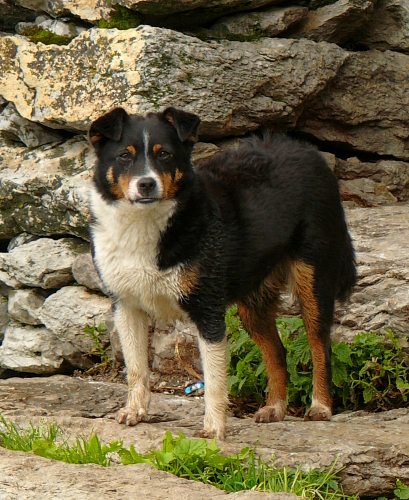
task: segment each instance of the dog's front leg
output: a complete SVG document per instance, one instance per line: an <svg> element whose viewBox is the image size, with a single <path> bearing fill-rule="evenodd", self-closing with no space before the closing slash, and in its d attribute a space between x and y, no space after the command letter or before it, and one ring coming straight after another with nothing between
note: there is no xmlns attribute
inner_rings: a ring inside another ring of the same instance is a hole
<svg viewBox="0 0 409 500"><path fill-rule="evenodd" d="M205 339L199 334L199 348L200 350L204 375L205 393L205 407L204 428L200 435L204 437L216 437L222 441L225 436L225 428L226 410L228 402L227 389L227 341L225 336L222 341L210 341Z"/></svg>
<svg viewBox="0 0 409 500"><path fill-rule="evenodd" d="M148 358L148 316L142 311L125 302L120 302L117 307L115 313L115 325L118 331L127 370L128 392L127 405L119 410L116 417L118 422L131 426L135 425L143 419L147 413L150 400L149 373Z"/></svg>

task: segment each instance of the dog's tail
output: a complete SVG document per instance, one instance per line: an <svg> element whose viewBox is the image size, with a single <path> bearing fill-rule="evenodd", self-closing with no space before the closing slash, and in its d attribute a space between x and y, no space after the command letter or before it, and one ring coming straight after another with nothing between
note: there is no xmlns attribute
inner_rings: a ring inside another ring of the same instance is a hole
<svg viewBox="0 0 409 500"><path fill-rule="evenodd" d="M345 237L346 238L342 257L339 276L336 297L340 301L346 300L350 295L356 283L357 279L356 262L354 249L351 238L348 232L346 232Z"/></svg>

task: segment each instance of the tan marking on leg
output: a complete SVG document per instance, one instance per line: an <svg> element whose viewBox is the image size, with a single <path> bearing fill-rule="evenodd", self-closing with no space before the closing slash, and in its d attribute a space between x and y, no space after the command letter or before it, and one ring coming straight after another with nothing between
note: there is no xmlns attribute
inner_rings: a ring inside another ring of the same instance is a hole
<svg viewBox="0 0 409 500"><path fill-rule="evenodd" d="M161 150L162 149L162 145L160 144L155 144L152 149L153 149L154 154L158 154Z"/></svg>
<svg viewBox="0 0 409 500"><path fill-rule="evenodd" d="M205 437L216 437L223 441L225 434L225 430L226 410L228 402L227 387L227 339L225 338L220 342L216 343L206 342L199 334L199 346L204 374L205 392L204 396L205 400L205 406L204 429L201 435Z"/></svg>
<svg viewBox="0 0 409 500"><path fill-rule="evenodd" d="M117 421L130 426L135 425L145 417L148 410L150 398L148 354L148 319L145 313L135 308L128 304L120 303L115 313L115 325L118 331L125 360L127 370L128 390L128 396L126 406L118 411L117 416Z"/></svg>
<svg viewBox="0 0 409 500"><path fill-rule="evenodd" d="M263 314L255 311L242 304L238 304L238 312L244 326L252 338L257 344L261 350L268 377L268 393L266 405L255 413L255 420L258 422L270 422L283 420L286 413L286 395L287 375L285 353L276 328L275 319L276 315L275 310L275 305L271 304L268 310L263 307Z"/></svg>
<svg viewBox="0 0 409 500"><path fill-rule="evenodd" d="M126 149L133 155L137 155L137 149L136 147L132 145L128 145Z"/></svg>
<svg viewBox="0 0 409 500"><path fill-rule="evenodd" d="M313 419L329 419L331 416L332 399L329 391L330 381L328 381L326 360L327 360L325 343L320 335L320 321L319 306L314 291L314 267L301 261L296 261L291 264L291 272L293 279L293 284L295 291L301 302L304 320L310 346L313 365L313 396L312 407L305 417ZM324 406L326 409L325 414L325 418L322 410ZM319 408L318 413L314 410Z"/></svg>
<svg viewBox="0 0 409 500"><path fill-rule="evenodd" d="M182 270L179 282L180 289L183 296L187 296L190 295L196 286L199 280L199 267L196 263L195 265L186 267Z"/></svg>

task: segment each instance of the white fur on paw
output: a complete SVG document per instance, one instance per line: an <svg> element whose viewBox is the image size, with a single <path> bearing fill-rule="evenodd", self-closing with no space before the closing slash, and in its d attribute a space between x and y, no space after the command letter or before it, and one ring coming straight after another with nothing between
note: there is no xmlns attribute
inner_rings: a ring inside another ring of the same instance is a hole
<svg viewBox="0 0 409 500"><path fill-rule="evenodd" d="M130 407L126 407L122 408L117 412L116 419L118 423L127 425L128 426L134 426L141 421L144 415L138 414L138 412L134 409Z"/></svg>

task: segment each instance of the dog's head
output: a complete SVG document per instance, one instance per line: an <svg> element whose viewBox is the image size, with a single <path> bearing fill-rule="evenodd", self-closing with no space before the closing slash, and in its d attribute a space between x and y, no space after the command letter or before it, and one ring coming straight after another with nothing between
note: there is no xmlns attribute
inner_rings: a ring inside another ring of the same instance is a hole
<svg viewBox="0 0 409 500"><path fill-rule="evenodd" d="M200 120L196 115L169 106L163 113L150 113L146 116L130 115L122 108L115 108L92 123L89 132L89 138L95 149L98 160L94 175L94 182L101 195L108 201L127 200L140 206L179 197L193 174L190 158L193 145L197 138L197 132Z"/></svg>

